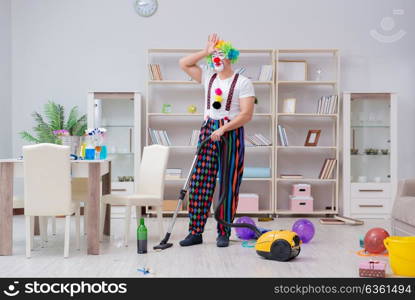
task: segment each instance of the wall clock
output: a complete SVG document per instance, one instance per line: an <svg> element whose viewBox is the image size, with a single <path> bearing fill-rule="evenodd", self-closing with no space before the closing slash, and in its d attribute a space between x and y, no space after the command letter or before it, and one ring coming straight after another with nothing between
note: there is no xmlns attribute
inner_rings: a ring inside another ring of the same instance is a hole
<svg viewBox="0 0 415 300"><path fill-rule="evenodd" d="M158 6L158 4L157 0L137 0L135 3L135 9L138 14L143 17L149 17L153 15L157 10Z"/></svg>

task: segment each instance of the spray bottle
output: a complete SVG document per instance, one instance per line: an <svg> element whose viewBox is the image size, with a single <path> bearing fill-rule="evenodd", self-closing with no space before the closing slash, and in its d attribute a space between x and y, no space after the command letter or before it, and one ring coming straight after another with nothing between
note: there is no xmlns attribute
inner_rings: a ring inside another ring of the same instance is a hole
<svg viewBox="0 0 415 300"><path fill-rule="evenodd" d="M140 224L137 228L137 253L141 254L146 253L147 253L147 229L144 223L144 218L141 218L140 220Z"/></svg>

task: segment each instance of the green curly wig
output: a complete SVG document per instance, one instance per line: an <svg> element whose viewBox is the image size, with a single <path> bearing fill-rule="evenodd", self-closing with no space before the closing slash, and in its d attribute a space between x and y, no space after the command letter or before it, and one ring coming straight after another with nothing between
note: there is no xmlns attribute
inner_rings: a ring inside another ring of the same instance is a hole
<svg viewBox="0 0 415 300"><path fill-rule="evenodd" d="M215 48L220 50L224 53L226 58L229 59L232 64L237 62L240 52L236 49L234 48L230 42L228 42L221 40L215 45ZM212 59L212 54L210 54L210 55L206 57L207 64L211 67L213 68L214 66Z"/></svg>

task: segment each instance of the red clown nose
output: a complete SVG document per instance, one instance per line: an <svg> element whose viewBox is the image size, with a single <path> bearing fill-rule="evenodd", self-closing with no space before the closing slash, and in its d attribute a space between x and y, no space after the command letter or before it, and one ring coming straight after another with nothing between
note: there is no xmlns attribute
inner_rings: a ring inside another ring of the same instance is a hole
<svg viewBox="0 0 415 300"><path fill-rule="evenodd" d="M216 57L213 59L213 62L217 64L220 63L220 58Z"/></svg>

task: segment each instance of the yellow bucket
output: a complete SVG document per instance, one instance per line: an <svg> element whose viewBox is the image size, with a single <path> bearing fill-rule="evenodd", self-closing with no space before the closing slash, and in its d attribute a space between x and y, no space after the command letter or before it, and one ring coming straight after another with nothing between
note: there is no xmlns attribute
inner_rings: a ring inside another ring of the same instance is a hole
<svg viewBox="0 0 415 300"><path fill-rule="evenodd" d="M415 277L415 236L411 237L391 236L384 239L384 244L389 254L389 259L392 271L395 275Z"/></svg>

